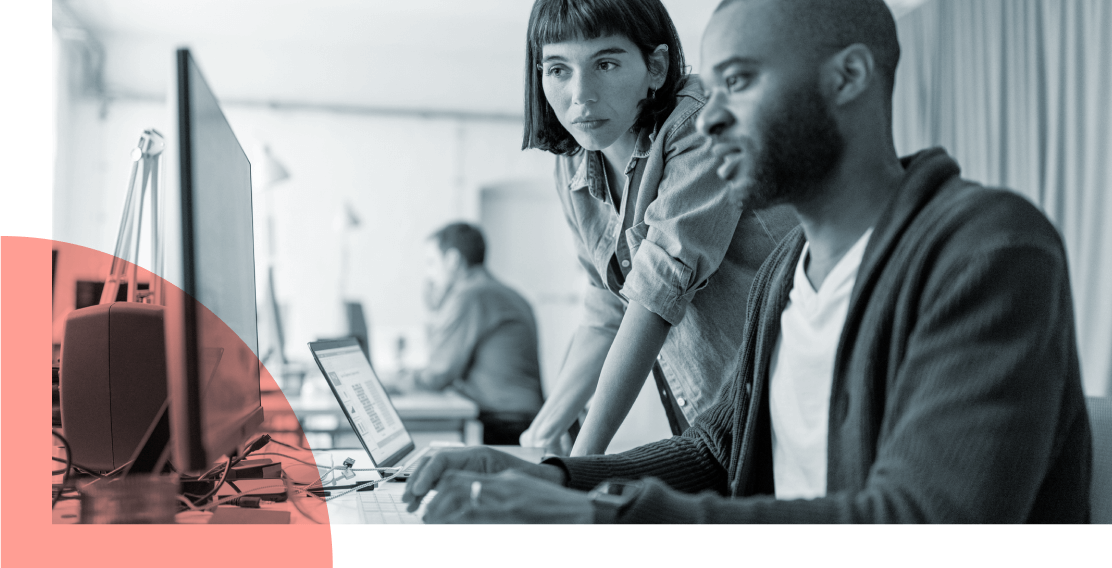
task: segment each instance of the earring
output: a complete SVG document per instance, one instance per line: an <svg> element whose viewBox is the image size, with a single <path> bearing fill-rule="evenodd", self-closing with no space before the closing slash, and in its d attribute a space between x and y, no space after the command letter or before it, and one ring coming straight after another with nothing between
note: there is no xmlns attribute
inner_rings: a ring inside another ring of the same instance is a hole
<svg viewBox="0 0 1112 568"><path fill-rule="evenodd" d="M647 96L648 101L652 102L655 98L655 94L656 90L651 88L648 91L648 98Z"/></svg>

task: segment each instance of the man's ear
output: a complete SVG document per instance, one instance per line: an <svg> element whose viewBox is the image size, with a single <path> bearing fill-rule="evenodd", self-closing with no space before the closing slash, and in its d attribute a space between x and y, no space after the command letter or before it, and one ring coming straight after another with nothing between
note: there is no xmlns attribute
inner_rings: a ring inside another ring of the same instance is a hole
<svg viewBox="0 0 1112 568"><path fill-rule="evenodd" d="M464 267L466 264L461 252L455 248L450 248L443 252L445 265L448 268L449 272L454 272Z"/></svg>
<svg viewBox="0 0 1112 568"><path fill-rule="evenodd" d="M863 44L855 43L843 49L831 57L824 66L824 73L829 91L827 92L828 98L834 105L844 105L856 99L869 88L871 84L877 80L875 60L869 48Z"/></svg>
<svg viewBox="0 0 1112 568"><path fill-rule="evenodd" d="M652 88L656 90L662 87L667 75L669 68L669 49L667 45L662 44L657 46L648 58L648 69L651 79Z"/></svg>

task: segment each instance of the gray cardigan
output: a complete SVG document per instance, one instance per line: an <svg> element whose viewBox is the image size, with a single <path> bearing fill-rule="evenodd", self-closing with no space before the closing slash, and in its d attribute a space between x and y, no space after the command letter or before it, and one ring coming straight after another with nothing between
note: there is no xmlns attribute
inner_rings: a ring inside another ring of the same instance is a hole
<svg viewBox="0 0 1112 568"><path fill-rule="evenodd" d="M902 160L908 172L875 228L858 273L836 357L829 418L827 496L811 500L775 500L767 396L768 364L805 236L800 229L789 235L765 262L750 291L747 321L737 376L725 386L717 401L685 434L615 455L547 460L565 467L571 488L588 489L610 478L647 478L644 491L621 516L620 522L820 523L825 522L1088 522L1091 442L1081 385L1066 255L1058 233L1039 210L1013 192L985 188L960 179L958 166L942 149L931 149Z"/></svg>

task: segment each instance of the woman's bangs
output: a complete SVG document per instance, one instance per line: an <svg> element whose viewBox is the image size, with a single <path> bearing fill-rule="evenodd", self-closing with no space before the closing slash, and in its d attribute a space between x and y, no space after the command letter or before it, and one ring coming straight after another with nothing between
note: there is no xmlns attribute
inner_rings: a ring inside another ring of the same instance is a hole
<svg viewBox="0 0 1112 568"><path fill-rule="evenodd" d="M530 40L535 53L539 57L544 45L563 42L589 40L611 35L625 35L613 23L621 21L621 15L612 10L608 10L609 6L595 6L588 3L557 2L549 5L537 15L535 26L530 32Z"/></svg>

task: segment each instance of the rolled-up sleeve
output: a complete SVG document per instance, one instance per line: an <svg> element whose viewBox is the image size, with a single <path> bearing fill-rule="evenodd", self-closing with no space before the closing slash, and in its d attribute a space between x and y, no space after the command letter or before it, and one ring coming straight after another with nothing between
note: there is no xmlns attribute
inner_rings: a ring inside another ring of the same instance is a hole
<svg viewBox="0 0 1112 568"><path fill-rule="evenodd" d="M617 296L608 290L596 286L592 283L588 283L585 290L584 307L584 313L579 327L591 328L613 335L617 333L618 328L624 316L625 307Z"/></svg>
<svg viewBox="0 0 1112 568"><path fill-rule="evenodd" d="M711 151L710 141L696 132L694 114L675 126L663 146L663 171L656 189L657 197L645 211L643 227L635 227L630 230L644 232L623 289L624 296L660 316L673 326L682 320L695 294L718 268L730 245L741 215L741 209L731 202L723 181L716 174L717 160ZM651 184L656 176L648 175L642 183L641 191L652 190L644 184ZM654 167L650 160L662 158L650 155L648 168Z"/></svg>

